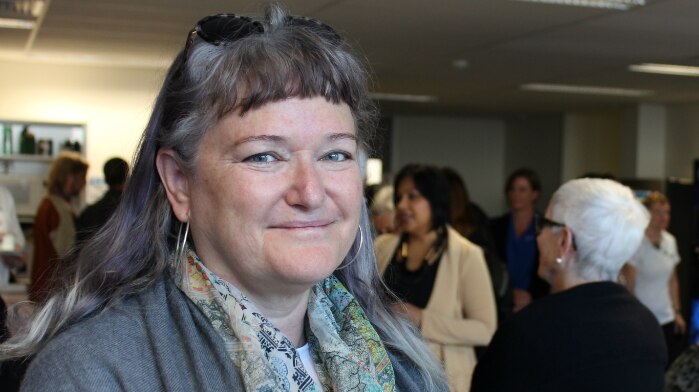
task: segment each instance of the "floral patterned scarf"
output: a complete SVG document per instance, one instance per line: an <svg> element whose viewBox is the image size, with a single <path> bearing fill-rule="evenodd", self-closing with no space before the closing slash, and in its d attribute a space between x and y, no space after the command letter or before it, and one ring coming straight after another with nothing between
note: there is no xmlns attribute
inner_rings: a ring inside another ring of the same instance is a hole
<svg viewBox="0 0 699 392"><path fill-rule="evenodd" d="M187 248L179 269L173 264L177 285L203 312L223 339L226 350L240 372L246 391L264 392L289 391L382 391L396 391L393 368L383 343L352 294L332 275L312 287L309 295L305 333L310 346L315 369L322 385L316 385L304 367L294 345L256 309L254 304L239 290L207 269L192 249Z"/></svg>

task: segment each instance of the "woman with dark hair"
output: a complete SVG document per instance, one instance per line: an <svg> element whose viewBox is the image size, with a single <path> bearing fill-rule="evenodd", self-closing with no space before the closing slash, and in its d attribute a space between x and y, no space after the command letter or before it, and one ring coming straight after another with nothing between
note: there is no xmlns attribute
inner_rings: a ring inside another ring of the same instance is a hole
<svg viewBox="0 0 699 392"><path fill-rule="evenodd" d="M37 312L29 329L0 346L1 358L34 355L22 388L28 391L107 390L230 391L418 391L447 389L438 363L413 330L384 304L362 190L362 172L375 112L368 97L365 71L339 35L329 26L309 18L288 16L276 6L269 6L263 20L225 13L204 18L195 26L168 73L139 147L132 173L114 217L83 246L63 287Z"/></svg>
<svg viewBox="0 0 699 392"><path fill-rule="evenodd" d="M541 191L541 183L537 174L532 169L520 168L509 175L505 187L505 192L510 212L491 221L491 228L497 254L500 259L506 262L512 287L513 299L513 311L519 311L534 299L547 294L549 289L548 284L537 276L539 253L536 242L536 237L534 223L537 213L535 207Z"/></svg>
<svg viewBox="0 0 699 392"><path fill-rule="evenodd" d="M443 168L442 170L448 182L450 197L450 218L451 226L463 236L483 248L489 248L493 245L489 230L488 218L484 211L476 204L471 201L467 188L458 172L451 168Z"/></svg>
<svg viewBox="0 0 699 392"><path fill-rule="evenodd" d="M450 201L447 181L440 169L430 166L406 165L396 176L394 184L394 202L396 210L396 220L400 233L382 235L376 239L377 259L387 287L400 301L393 306L404 312L407 318L420 328L423 338L444 363L449 377L452 391L468 391L472 372L476 362L474 347L487 345L496 327L496 311L490 278L481 249L460 235L448 224L450 217Z"/></svg>
<svg viewBox="0 0 699 392"><path fill-rule="evenodd" d="M480 207L471 201L466 187L460 175L453 169L448 167L441 169L447 179L449 186L451 213L451 226L461 235L482 248L489 271L496 300L499 321L506 319L512 313L512 295L507 268L497 255L490 231L488 217Z"/></svg>

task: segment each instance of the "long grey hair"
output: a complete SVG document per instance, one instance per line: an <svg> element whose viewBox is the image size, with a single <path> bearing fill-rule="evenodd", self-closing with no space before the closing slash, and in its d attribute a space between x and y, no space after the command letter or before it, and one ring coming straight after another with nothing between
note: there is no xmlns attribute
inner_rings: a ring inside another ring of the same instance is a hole
<svg viewBox="0 0 699 392"><path fill-rule="evenodd" d="M118 209L103 229L78 252L69 255L63 286L37 311L30 326L0 347L0 359L15 358L34 354L59 332L117 302L122 297L140 292L161 276L168 267L169 255L175 250L180 224L172 212L155 166L156 153L161 148L172 148L177 153L181 166L189 170L195 165L201 137L224 116L233 111L245 112L268 103L292 97L323 97L330 102L348 104L353 114L362 151L367 151L375 126L376 110L368 97L367 72L342 40L331 39L313 26L293 24L278 6L269 6L262 24L265 31L247 36L220 46L210 44L196 38L177 56L167 74L134 159L133 170ZM411 326L392 313L380 282L376 265L368 213L364 207L360 222L361 230L347 256L335 274L358 300L386 344L414 362L428 387L444 381L444 372Z"/></svg>

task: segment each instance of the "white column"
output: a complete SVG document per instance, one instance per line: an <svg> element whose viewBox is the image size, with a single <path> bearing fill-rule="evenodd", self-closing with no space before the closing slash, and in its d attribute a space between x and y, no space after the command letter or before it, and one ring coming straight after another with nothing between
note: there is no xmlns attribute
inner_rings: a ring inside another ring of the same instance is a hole
<svg viewBox="0 0 699 392"><path fill-rule="evenodd" d="M636 177L641 178L664 178L666 174L665 166L666 160L667 108L663 105L649 104L642 104L638 106L637 116L636 141Z"/></svg>

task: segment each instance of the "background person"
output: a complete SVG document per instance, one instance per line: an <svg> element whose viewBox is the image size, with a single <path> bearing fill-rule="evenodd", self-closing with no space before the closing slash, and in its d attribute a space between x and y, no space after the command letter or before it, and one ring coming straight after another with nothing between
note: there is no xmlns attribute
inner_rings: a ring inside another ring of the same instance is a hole
<svg viewBox="0 0 699 392"><path fill-rule="evenodd" d="M275 6L269 6L263 21L231 14L214 15L200 20L168 72L144 135L120 206L102 231L82 247L67 284L39 311L28 333L0 347L1 357L35 354L22 387L30 391L91 390L317 391L382 390L414 391L445 390L442 370L413 330L381 301L380 281L376 272L370 223L362 192L362 171L368 139L373 131L375 111L369 99L365 71L338 34L325 24L308 18L288 16Z"/></svg>
<svg viewBox="0 0 699 392"><path fill-rule="evenodd" d="M687 326L681 312L681 303L679 293L679 283L676 268L680 261L675 237L667 231L670 221L670 204L665 195L657 191L650 194L642 201L650 213L650 220L639 248L624 268L624 275L627 285L636 296L654 315L662 327L668 350L668 364L672 363L682 352L687 346L686 332Z"/></svg>
<svg viewBox="0 0 699 392"><path fill-rule="evenodd" d="M450 197L450 225L463 236L483 249L493 253L495 247L490 230L488 217L481 207L471 200L469 193L463 180L457 171L447 167L442 170L448 182Z"/></svg>
<svg viewBox="0 0 699 392"><path fill-rule="evenodd" d="M436 355L444 362L453 391L468 391L472 372L476 362L474 347L487 345L496 327L496 308L489 274L481 249L460 235L449 224L449 191L447 181L440 169L430 166L412 164L402 168L396 176L394 186L394 201L399 234L389 234L378 237L376 241L377 259L387 287L402 301L393 305L399 310L406 312L406 316L420 329L423 337Z"/></svg>
<svg viewBox="0 0 699 392"><path fill-rule="evenodd" d="M395 207L393 201L393 185L384 185L378 189L372 200L370 208L372 223L377 233L378 234L391 233L396 230L395 223Z"/></svg>
<svg viewBox="0 0 699 392"><path fill-rule="evenodd" d="M648 221L648 214L636 199L630 189L614 181L602 179L577 179L565 183L554 194L544 217L539 219L537 240L540 252L539 275L552 285L552 294L534 302L516 314L498 330L474 374L473 391L633 391L638 392L662 390L664 369L667 358L661 331L652 314L624 287L615 282L621 268L637 249Z"/></svg>
<svg viewBox="0 0 699 392"><path fill-rule="evenodd" d="M25 239L24 234L19 222L13 196L6 187L0 185L0 241L5 241L12 249L3 249L0 253L0 289L10 283L11 269L23 266L25 263L27 255L24 251L25 243Z"/></svg>
<svg viewBox="0 0 699 392"><path fill-rule="evenodd" d="M480 207L471 201L465 185L461 177L454 169L443 167L442 171L446 177L449 185L450 207L451 213L450 224L461 235L480 247L483 251L490 275L497 306L498 322L502 322L511 315L513 306L512 290L506 265L498 258L494 243L491 236L487 216Z"/></svg>
<svg viewBox="0 0 699 392"><path fill-rule="evenodd" d="M506 182L505 190L508 206L510 211L502 216L491 221L491 228L496 251L499 259L506 262L513 293L513 311L519 311L534 299L548 294L549 288L545 281L537 277L537 270L539 255L534 224L537 213L535 207L541 191L541 183L538 175L530 169L522 168L511 173Z"/></svg>
<svg viewBox="0 0 699 392"><path fill-rule="evenodd" d="M76 216L73 207L74 198L78 196L85 186L88 164L79 153L64 151L54 159L49 170L47 185L47 193L40 203L36 214L33 228L34 234L34 243L33 258L30 275L31 279L28 290L29 300L39 303L43 302L49 296L54 284L54 278L61 266L61 260L75 244L76 238L75 220Z"/></svg>
<svg viewBox="0 0 699 392"><path fill-rule="evenodd" d="M76 223L77 229L77 241L81 242L93 236L106 222L113 214L119 203L127 180L129 167L128 163L120 158L116 157L110 159L104 164L103 169L104 176L108 189L100 200L84 209Z"/></svg>
<svg viewBox="0 0 699 392"><path fill-rule="evenodd" d="M0 185L0 239L10 249L4 249L0 255L0 290L10 283L11 270L24 265L27 257L24 249L25 243L25 238L17 216L14 199L12 195L6 187ZM18 390L21 378L25 368L20 361L8 361L0 363L0 384L5 392ZM4 300L0 295L0 344L8 339L12 333L7 322L7 308Z"/></svg>

